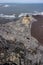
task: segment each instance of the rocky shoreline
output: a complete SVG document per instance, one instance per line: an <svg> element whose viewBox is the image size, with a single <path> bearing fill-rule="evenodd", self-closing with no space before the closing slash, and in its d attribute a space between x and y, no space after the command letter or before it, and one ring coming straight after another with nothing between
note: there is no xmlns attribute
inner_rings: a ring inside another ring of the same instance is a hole
<svg viewBox="0 0 43 65"><path fill-rule="evenodd" d="M38 25L40 28L40 25L43 25L43 16L34 16L30 17L26 16L25 17L21 17L21 18L16 20L16 23L14 20L10 22L8 22L4 24L0 24L0 51L1 49L0 54L1 59L0 60L0 65L3 61L3 63L8 62L9 62L9 60L12 62L17 64L18 65L22 65L20 64L24 65L22 64L26 65L30 65L28 64L33 65L43 65L43 57L42 59L43 55L43 45L42 47L43 43L42 45L43 39L43 34L39 31L41 31L42 30L43 33L43 30L42 29L40 29L39 30ZM42 34L42 36L39 37L39 32L40 34L41 35ZM16 63L15 58L15 56L17 61ZM2 56L4 55L7 57ZM42 39L42 41L39 40ZM38 33L38 37L37 35ZM6 58L6 62L5 60ZM33 23L30 23L31 22ZM22 60L24 61L21 61Z"/></svg>

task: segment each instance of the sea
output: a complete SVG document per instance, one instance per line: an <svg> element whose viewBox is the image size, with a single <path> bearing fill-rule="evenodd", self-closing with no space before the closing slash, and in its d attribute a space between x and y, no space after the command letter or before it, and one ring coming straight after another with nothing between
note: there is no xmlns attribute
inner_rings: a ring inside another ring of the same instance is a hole
<svg viewBox="0 0 43 65"><path fill-rule="evenodd" d="M37 15L35 14L43 15L43 3L33 3L29 4L31 3L28 4L24 3L26 4L20 3L0 3L0 17L8 17L12 18L16 17L20 17L25 14L27 13L30 14L34 14Z"/></svg>

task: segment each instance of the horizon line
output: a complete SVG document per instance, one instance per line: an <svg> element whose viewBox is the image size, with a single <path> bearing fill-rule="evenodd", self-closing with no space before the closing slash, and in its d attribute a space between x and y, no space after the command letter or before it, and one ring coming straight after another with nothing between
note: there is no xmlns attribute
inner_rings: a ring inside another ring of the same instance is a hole
<svg viewBox="0 0 43 65"><path fill-rule="evenodd" d="M21 4L43 4L41 1L41 3L39 2L27 3L23 2L1 2L0 5L2 3L2 4L6 3L10 3Z"/></svg>

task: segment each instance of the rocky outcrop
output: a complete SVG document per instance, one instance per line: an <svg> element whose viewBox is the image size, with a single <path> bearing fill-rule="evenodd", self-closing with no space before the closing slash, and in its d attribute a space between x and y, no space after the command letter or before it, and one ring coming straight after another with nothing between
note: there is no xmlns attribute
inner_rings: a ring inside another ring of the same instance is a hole
<svg viewBox="0 0 43 65"><path fill-rule="evenodd" d="M40 42L36 39L34 37L31 36L31 25L32 25L32 22L36 21L36 19L33 18L33 17L25 17L26 18L22 17L18 20L16 22L13 21L13 22L9 22L9 23L3 24L2 25L0 24L0 48L4 48L5 52L7 52L5 53L7 57L10 57L11 59L10 60L12 60L12 63L14 59L15 56L13 56L13 58L12 58L12 54L14 52L16 54L16 56L18 56L19 57L19 60L21 58L23 59L23 58L26 58L24 59L26 62L27 63L28 60L28 63L30 63L32 65L32 64L35 64L36 62L39 64L40 60L41 60L41 56L43 55L40 52L39 44L38 43ZM9 58L4 58L8 60ZM31 60L32 64L30 63ZM21 45L21 43L23 44ZM18 51L18 52L15 52ZM29 65L29 64L26 64ZM28 19L28 18L30 18ZM25 19L27 19L25 20ZM19 54L19 56L18 55ZM22 58L22 57L24 57ZM15 51L16 50L16 51ZM6 53L7 53L7 54ZM8 55L8 56L7 55ZM11 56L10 56L11 55Z"/></svg>

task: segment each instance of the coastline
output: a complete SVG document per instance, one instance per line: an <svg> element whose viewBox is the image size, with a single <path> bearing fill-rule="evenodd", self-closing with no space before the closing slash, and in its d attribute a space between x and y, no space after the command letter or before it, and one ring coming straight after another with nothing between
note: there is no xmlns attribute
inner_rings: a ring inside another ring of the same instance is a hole
<svg viewBox="0 0 43 65"><path fill-rule="evenodd" d="M31 32L32 36L36 38L37 38L37 40L41 43L43 43L43 15L37 15L39 14L35 15L31 15L38 21L32 23ZM9 19L4 18L0 17L0 24L5 24L11 22L17 21L18 20L24 15L24 17L27 13L25 15L24 14L21 16L19 18Z"/></svg>
<svg viewBox="0 0 43 65"><path fill-rule="evenodd" d="M28 60L28 62L29 60L28 65L31 64L32 61L32 64L36 64L37 61L37 64L41 64L42 65L43 63L43 55L42 57L43 53L43 45L42 47L43 43L41 43L43 40L41 40L41 37L43 39L43 32L42 34L43 30L43 27L42 29L43 26L42 27L43 24L43 16L41 15L34 15L31 17L29 16L28 18L28 15L26 16L23 17L23 16L18 19L17 18L15 22L15 18L14 20L8 19L10 20L3 18L2 22L3 20L5 21L1 24L0 25L0 55L1 53L0 57L3 59L0 59L0 64L7 64L8 62L9 65L14 63L15 65L15 63L18 64L20 63L19 61L19 57L18 57L19 55L21 59L22 59ZM31 23L30 22L30 18L32 23L33 20L32 27L30 28ZM19 54L20 51L20 54L23 54L22 56L17 54ZM25 61L21 61L21 63L24 62ZM4 62L3 60L4 57ZM30 25L28 24L30 23ZM31 35L32 33L32 37ZM21 57L23 56L23 58ZM27 63L26 61L25 63ZM15 61L16 60L18 61Z"/></svg>

